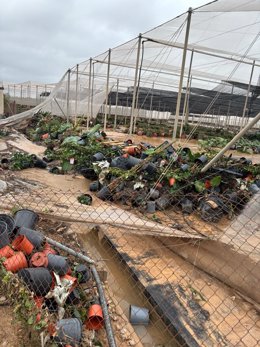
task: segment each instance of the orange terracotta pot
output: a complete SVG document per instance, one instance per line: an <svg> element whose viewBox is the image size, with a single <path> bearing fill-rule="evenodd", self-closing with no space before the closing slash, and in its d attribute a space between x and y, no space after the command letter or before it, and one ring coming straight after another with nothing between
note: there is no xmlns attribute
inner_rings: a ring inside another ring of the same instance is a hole
<svg viewBox="0 0 260 347"><path fill-rule="evenodd" d="M19 235L12 243L12 245L15 250L22 251L26 254L29 255L31 254L34 248L34 245L29 241L25 235Z"/></svg>
<svg viewBox="0 0 260 347"><path fill-rule="evenodd" d="M29 267L25 256L23 252L17 252L11 257L5 260L3 264L7 271L10 271L14 273L19 271L21 269Z"/></svg>
<svg viewBox="0 0 260 347"><path fill-rule="evenodd" d="M95 305L90 306L88 313L88 317L86 323L86 325L87 329L92 330L98 330L102 328L104 324L103 314L101 306L97 304L93 304Z"/></svg>
<svg viewBox="0 0 260 347"><path fill-rule="evenodd" d="M43 252L38 252L34 254L33 254L32 258L31 256L30 265L33 267L47 267L48 265L48 260L47 255Z"/></svg>
<svg viewBox="0 0 260 347"><path fill-rule="evenodd" d="M54 255L58 253L46 242L44 246L44 248L42 252L47 255L50 254L54 254Z"/></svg>
<svg viewBox="0 0 260 347"><path fill-rule="evenodd" d="M9 258L14 255L15 252L14 251L9 245L6 245L6 246L0 249L0 258L4 257L5 258Z"/></svg>

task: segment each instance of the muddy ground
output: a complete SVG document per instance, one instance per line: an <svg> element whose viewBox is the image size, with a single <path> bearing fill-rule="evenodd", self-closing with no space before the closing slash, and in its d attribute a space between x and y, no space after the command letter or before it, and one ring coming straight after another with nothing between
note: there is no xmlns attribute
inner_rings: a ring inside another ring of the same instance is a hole
<svg viewBox="0 0 260 347"><path fill-rule="evenodd" d="M130 269L130 277L137 273L141 288L135 288L141 296L144 304L150 305L145 295L145 288L149 287L150 293L163 297L167 300L167 288L174 291L176 295L175 299L183 306L187 308L186 317L182 323L193 339L201 345L210 346L257 346L260 340L260 322L257 310L257 305L242 297L235 289L231 288L196 266L196 260L192 263L173 250L179 245L170 244L166 239L162 240L155 237L135 235L121 228L99 226L102 233L113 243L108 247L104 236L102 247L110 253L114 246L121 255L119 262ZM15 185L19 186L19 181L23 187L17 196L11 194L10 201L14 206L19 205L19 198L22 206L31 208L33 201L29 199L30 191L34 191L31 197L40 192L46 192L44 197L39 196L35 207L40 207L43 215L55 214L56 212L64 217L69 217L73 211L79 217L88 212L88 208L76 203L76 197L79 191L88 193L88 186L89 182L82 177L68 175L58 176L36 169L27 169L9 177L10 181L16 179ZM116 282L124 282L124 273L113 275L113 266L108 261L107 268L110 272L108 281L112 291L112 295L119 304L121 310L127 317L127 306L123 299L127 294L123 284L120 288ZM160 327L151 331L135 332L147 336L146 346L154 346L151 341L151 336L160 343L170 346L175 346L174 338L168 345L157 331L161 329L169 340L172 333L169 329ZM89 236L85 239L86 235L90 235L88 226L84 228L82 224L75 224L73 230L82 240L84 247L88 248L90 243ZM97 239L92 245L95 251L95 258L106 263L105 255L98 245L97 235L93 235L90 240ZM43 149L33 147L20 138L18 147L41 154ZM250 240L255 251L255 256L259 255L259 237L256 233ZM59 192L51 199L50 206L41 205L51 191ZM158 144L166 139L152 138L142 138L143 141ZM94 199L94 207L102 206L104 210L110 205ZM124 134L116 134L111 132L107 135L123 140L128 137ZM225 242L236 244L236 235L227 236ZM192 327L190 323L197 317L202 311L201 321ZM229 227L224 221L218 228L218 234ZM255 162L260 162L260 156L248 155ZM11 343L16 336L10 332L10 340L2 340ZM155 327L158 318L155 314L151 319ZM199 245L195 250L195 256L200 250ZM113 256L114 262L118 261L117 255ZM243 244L246 244L247 237L243 237ZM192 147L196 148L196 142L192 141ZM5 323L8 327L11 321L8 319ZM166 288L166 294L162 292L162 288ZM137 140L141 141L140 136L136 136ZM179 219L175 215L175 219L180 223ZM251 253L250 248L245 253ZM242 247L240 243L238 250ZM223 233L221 237L225 239ZM203 260L207 263L207 258ZM243 154L239 156L247 156Z"/></svg>

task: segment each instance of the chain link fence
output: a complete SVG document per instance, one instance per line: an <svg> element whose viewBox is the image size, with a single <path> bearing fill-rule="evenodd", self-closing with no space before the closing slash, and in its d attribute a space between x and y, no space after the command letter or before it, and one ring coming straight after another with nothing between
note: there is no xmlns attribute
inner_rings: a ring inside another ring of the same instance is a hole
<svg viewBox="0 0 260 347"><path fill-rule="evenodd" d="M137 182L116 180L103 200L99 199L100 193L87 192L82 199L82 192L65 189L60 189L19 179L11 175L5 178L9 189L0 197L1 257L2 288L8 288L9 293L18 293L11 301L20 307L15 309L31 328L40 332L39 345L46 346L185 346L258 346L260 339L259 314L259 249L260 245L259 226L260 194L242 188L234 193L227 173L222 173L222 184L226 188L220 190L209 186L195 194L191 188L195 183L188 183L173 194L162 191L158 183L156 189L139 186L133 191L129 186ZM212 175L208 174L204 181L212 180Z"/></svg>

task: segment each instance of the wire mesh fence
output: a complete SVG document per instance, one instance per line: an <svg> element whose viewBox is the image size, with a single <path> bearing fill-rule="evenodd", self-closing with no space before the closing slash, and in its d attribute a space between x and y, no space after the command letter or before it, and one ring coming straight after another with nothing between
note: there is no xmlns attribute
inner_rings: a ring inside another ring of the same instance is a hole
<svg viewBox="0 0 260 347"><path fill-rule="evenodd" d="M229 180L229 172L221 173L222 186L206 183L214 178L210 173L203 177L204 187L202 191L194 191L194 182L186 184L171 194L157 183L157 187L134 187L136 180L113 180L105 199L101 200L100 192L87 192L82 199L82 192L65 189L59 189L30 182L23 182L14 176L6 177L9 189L0 197L1 225L2 287L15 288L25 285L25 295L20 306L21 315L31 327L41 332L42 345L87 346L155 346L258 346L260 340L259 317L259 211L260 195L244 188L240 181L239 189L231 190L235 179ZM103 287L105 302L99 287ZM93 268L97 270L98 277L94 276Z"/></svg>

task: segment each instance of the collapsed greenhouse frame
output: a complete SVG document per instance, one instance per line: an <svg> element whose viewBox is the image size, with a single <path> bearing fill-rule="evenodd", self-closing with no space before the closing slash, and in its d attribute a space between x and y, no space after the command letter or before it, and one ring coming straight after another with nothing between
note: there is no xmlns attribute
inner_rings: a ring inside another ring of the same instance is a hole
<svg viewBox="0 0 260 347"><path fill-rule="evenodd" d="M119 93L131 92L133 97L128 100L130 106L121 106L121 113L130 113L130 135L135 129L137 117L163 119L174 122L174 128L173 137L176 137L177 125L182 117L182 125L188 122L189 114L193 114L193 104L188 101L196 93L205 111L194 115L198 118L197 124L208 118L214 119L211 125L216 125L212 108L223 92L231 95L225 114L218 107L217 117L222 126L229 123L241 129L257 112L258 104L260 66L259 47L259 34L258 30L260 11L260 5L259 0L246 1L245 0L224 2L223 0L218 0L192 10L190 9L185 13L125 43L76 65L67 71L46 100L31 111L3 120L0 124L16 123L31 116L40 109L68 118L84 115L88 118L87 127L91 118L95 118L103 105L104 121L104 130L106 129L109 106L109 97L114 89L115 97L114 117L117 118ZM139 91L147 89L147 94L143 99L152 98L153 90L159 90L163 92L173 92L177 95L175 102L177 108L162 112L159 105L158 112L153 112L155 105L145 110L139 102ZM233 96L243 95L243 101L232 100ZM232 116L232 105L237 104L236 116ZM203 90L209 90L209 96L203 95ZM253 101L257 103L255 109L251 110ZM260 127L258 122L255 127Z"/></svg>

